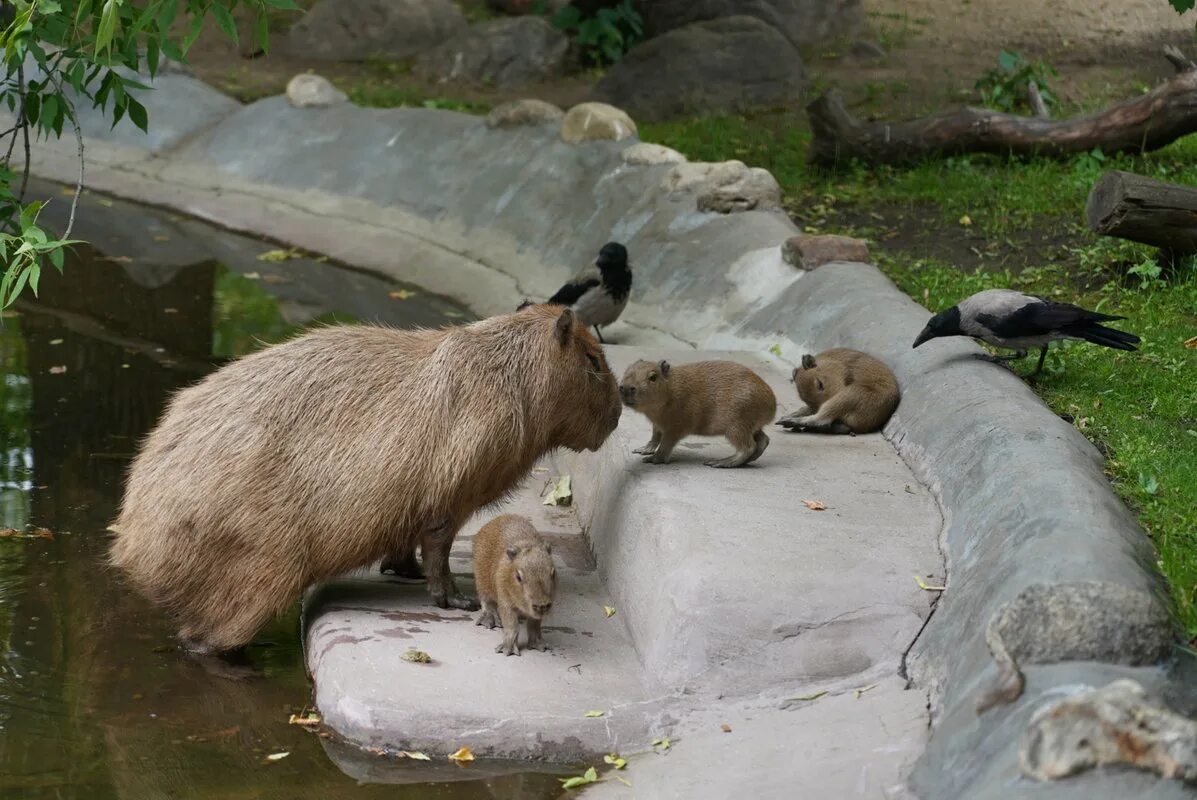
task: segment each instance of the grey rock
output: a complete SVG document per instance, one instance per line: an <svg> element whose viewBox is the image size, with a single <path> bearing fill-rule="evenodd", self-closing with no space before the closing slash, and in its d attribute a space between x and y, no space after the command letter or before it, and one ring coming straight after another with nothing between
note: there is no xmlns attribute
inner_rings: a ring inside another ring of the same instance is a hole
<svg viewBox="0 0 1197 800"><path fill-rule="evenodd" d="M785 262L801 269L811 270L832 262L870 262L870 257L867 242L856 238L837 235L803 235L788 239L782 246L782 257Z"/></svg>
<svg viewBox="0 0 1197 800"><path fill-rule="evenodd" d="M631 117L621 109L604 103L588 102L576 105L567 112L562 122L561 133L562 140L571 144L577 144L585 141L608 140L618 141L638 135L637 127Z"/></svg>
<svg viewBox="0 0 1197 800"><path fill-rule="evenodd" d="M661 185L664 190L671 193L692 191L697 194L696 207L700 212L732 213L758 209L774 208L780 205L781 191L776 179L766 170L759 168L750 168L738 160L715 163L680 163L666 174Z"/></svg>
<svg viewBox="0 0 1197 800"><path fill-rule="evenodd" d="M853 57L863 60L876 60L885 58L887 54L886 50L878 43L874 41L861 39L854 42L850 48L850 52Z"/></svg>
<svg viewBox="0 0 1197 800"><path fill-rule="evenodd" d="M1172 711L1149 698L1141 685L1132 680L1124 679L1041 707L1034 715L1020 742L1020 765L1024 774L1041 781L1060 779L1094 768L1113 765L1128 765L1158 773L1165 778L1197 783L1197 723Z"/></svg>
<svg viewBox="0 0 1197 800"><path fill-rule="evenodd" d="M621 157L625 164L642 166L649 165L686 163L687 159L684 155L674 149L657 144L641 142L630 146L621 152Z"/></svg>
<svg viewBox="0 0 1197 800"><path fill-rule="evenodd" d="M520 15L532 13L536 10L537 0L488 0L487 4L492 10L509 15ZM547 0L544 4L546 9L552 13L569 4L569 0Z"/></svg>
<svg viewBox="0 0 1197 800"><path fill-rule="evenodd" d="M565 114L563 110L552 104L536 99L527 98L507 102L494 107L486 116L486 126L499 129L539 125L551 123L560 123Z"/></svg>
<svg viewBox="0 0 1197 800"><path fill-rule="evenodd" d="M285 94L289 103L297 108L318 107L326 107L346 102L347 95L322 76L305 73L294 76L287 84Z"/></svg>
<svg viewBox="0 0 1197 800"><path fill-rule="evenodd" d="M538 15L488 21L472 26L419 57L414 72L421 77L442 82L460 81L505 87L530 83L551 78L562 71L569 45L567 36Z"/></svg>
<svg viewBox="0 0 1197 800"><path fill-rule="evenodd" d="M775 28L797 47L821 43L830 38L850 34L865 27L864 16L860 0L639 0L638 5L650 35L659 35L695 22L740 15L753 16Z"/></svg>
<svg viewBox="0 0 1197 800"><path fill-rule="evenodd" d="M466 21L459 8L449 0L320 0L280 39L279 48L285 54L319 60L344 61L362 61L372 58L403 59L412 57L445 41L466 26Z"/></svg>
<svg viewBox="0 0 1197 800"><path fill-rule="evenodd" d="M804 73L802 60L796 48L775 29L753 17L740 16L695 23L653 39L636 47L606 73L594 89L597 98L626 108L641 119L656 120L703 111L735 111L795 102L800 98Z"/></svg>

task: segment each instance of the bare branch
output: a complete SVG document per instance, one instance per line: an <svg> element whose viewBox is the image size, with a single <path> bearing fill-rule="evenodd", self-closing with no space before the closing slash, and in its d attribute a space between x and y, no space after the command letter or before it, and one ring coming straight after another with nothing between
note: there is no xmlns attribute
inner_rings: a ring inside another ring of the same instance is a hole
<svg viewBox="0 0 1197 800"><path fill-rule="evenodd" d="M1037 81L1033 79L1028 81L1028 101L1034 116L1045 119L1050 117L1050 113L1040 91Z"/></svg>
<svg viewBox="0 0 1197 800"><path fill-rule="evenodd" d="M1164 56L1178 73L1182 73L1190 71L1197 70L1197 64L1187 57L1174 45L1168 44L1163 49Z"/></svg>
<svg viewBox="0 0 1197 800"><path fill-rule="evenodd" d="M77 206L83 187L85 171L84 148L84 143L74 104L69 98L62 84L60 74L56 70L48 73L55 86L66 108L66 114L72 125L77 143L77 153L79 164L79 172L72 198L68 220L62 239L69 239L74 223Z"/></svg>

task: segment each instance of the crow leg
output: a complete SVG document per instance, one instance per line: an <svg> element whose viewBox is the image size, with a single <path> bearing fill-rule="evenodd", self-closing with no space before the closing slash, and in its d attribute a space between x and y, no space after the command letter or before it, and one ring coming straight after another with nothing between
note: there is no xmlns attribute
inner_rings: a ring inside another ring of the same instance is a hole
<svg viewBox="0 0 1197 800"><path fill-rule="evenodd" d="M1027 357L1027 351L1021 349L1010 355L1001 355L979 354L977 357L978 359L992 363L1002 364L1023 359Z"/></svg>
<svg viewBox="0 0 1197 800"><path fill-rule="evenodd" d="M1041 351L1036 368L1030 375L1031 378L1039 375L1043 368L1048 348L1046 344L1041 346Z"/></svg>
<svg viewBox="0 0 1197 800"><path fill-rule="evenodd" d="M599 326L595 324L594 328L598 339L601 343L605 344L605 340L604 340Z"/></svg>

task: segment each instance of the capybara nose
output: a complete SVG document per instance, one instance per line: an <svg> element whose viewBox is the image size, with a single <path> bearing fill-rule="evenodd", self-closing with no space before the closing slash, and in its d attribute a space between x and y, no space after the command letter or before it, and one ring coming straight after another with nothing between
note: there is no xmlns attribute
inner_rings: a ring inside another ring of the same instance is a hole
<svg viewBox="0 0 1197 800"><path fill-rule="evenodd" d="M635 387L631 386L621 386L619 388L620 394L623 401L630 404L634 400L635 392Z"/></svg>
<svg viewBox="0 0 1197 800"><path fill-rule="evenodd" d="M552 603L545 603L547 604L533 605L533 610L537 615L542 617L548 614L552 607Z"/></svg>

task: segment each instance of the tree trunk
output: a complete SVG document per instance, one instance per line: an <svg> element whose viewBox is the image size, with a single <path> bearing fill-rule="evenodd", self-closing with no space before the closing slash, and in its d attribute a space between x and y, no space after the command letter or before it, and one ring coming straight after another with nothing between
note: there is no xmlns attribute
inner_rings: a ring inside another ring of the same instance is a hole
<svg viewBox="0 0 1197 800"><path fill-rule="evenodd" d="M1099 234L1152 245L1176 254L1197 253L1197 189L1164 182L1122 171L1111 171L1102 176L1093 186L1086 205L1086 218L1090 229Z"/></svg>
<svg viewBox="0 0 1197 800"><path fill-rule="evenodd" d="M1107 154L1156 150L1197 129L1197 71L1187 69L1147 94L1119 103L1100 113L1063 120L1029 117L977 108L962 108L904 122L862 122L851 116L836 93L823 94L807 107L813 133L807 161L811 164L831 167L857 160L872 164L908 163L929 157L979 153L1064 156L1100 149Z"/></svg>

